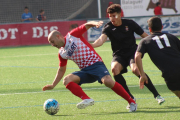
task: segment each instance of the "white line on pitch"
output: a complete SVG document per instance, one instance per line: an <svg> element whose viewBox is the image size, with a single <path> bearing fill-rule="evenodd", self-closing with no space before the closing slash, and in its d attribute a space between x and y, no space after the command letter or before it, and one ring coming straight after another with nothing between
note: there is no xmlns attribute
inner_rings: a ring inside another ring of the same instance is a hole
<svg viewBox="0 0 180 120"><path fill-rule="evenodd" d="M40 93L53 92L66 92L70 90L52 90L50 91L44 91L32 92L28 92L14 93L0 94L0 96L10 95L14 95L27 94L33 94ZM82 90L92 90L105 89L110 89L106 87L102 87L100 88L85 88ZM132 86L127 86L130 87L139 87L139 85L134 85ZM167 85L165 84L154 84L157 85Z"/></svg>
<svg viewBox="0 0 180 120"><path fill-rule="evenodd" d="M25 57L38 56L50 55L54 55L59 53L57 52L58 53L54 53L44 54L38 54L26 55L22 55L12 56L8 56L0 57L1 58L5 58L18 57ZM112 51L110 50L96 50L97 52L100 51Z"/></svg>
<svg viewBox="0 0 180 120"><path fill-rule="evenodd" d="M26 55L22 55L12 56L8 56L0 57L0 58L4 58L15 57L22 57L33 56L37 56L50 55L59 54L57 53L52 53L48 54L38 54Z"/></svg>

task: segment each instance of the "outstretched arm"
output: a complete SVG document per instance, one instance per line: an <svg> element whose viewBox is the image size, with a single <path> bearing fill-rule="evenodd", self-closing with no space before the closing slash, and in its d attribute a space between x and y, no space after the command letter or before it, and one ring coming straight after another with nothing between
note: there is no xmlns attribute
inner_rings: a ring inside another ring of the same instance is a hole
<svg viewBox="0 0 180 120"><path fill-rule="evenodd" d="M59 67L55 78L52 84L50 85L48 85L44 86L42 90L44 91L47 90L51 90L52 89L59 83L63 76L66 70L66 66L62 66L64 67Z"/></svg>
<svg viewBox="0 0 180 120"><path fill-rule="evenodd" d="M140 36L143 38L147 37L149 35L145 32Z"/></svg>
<svg viewBox="0 0 180 120"><path fill-rule="evenodd" d="M103 44L107 39L107 35L103 34L101 34L101 36L93 43L91 43L91 46L94 48L98 47L102 45L103 45Z"/></svg>
<svg viewBox="0 0 180 120"><path fill-rule="evenodd" d="M90 22L85 23L85 26L87 30L92 27L94 27L99 28L103 23L103 21L97 21L99 22L94 21L90 21Z"/></svg>
<svg viewBox="0 0 180 120"><path fill-rule="evenodd" d="M140 52L136 52L135 55L135 62L137 66L138 70L139 68L140 76L141 76L139 81L140 87L142 90L144 87L144 82L148 83L148 80L146 75L143 69L142 61L141 56L142 58L142 53Z"/></svg>

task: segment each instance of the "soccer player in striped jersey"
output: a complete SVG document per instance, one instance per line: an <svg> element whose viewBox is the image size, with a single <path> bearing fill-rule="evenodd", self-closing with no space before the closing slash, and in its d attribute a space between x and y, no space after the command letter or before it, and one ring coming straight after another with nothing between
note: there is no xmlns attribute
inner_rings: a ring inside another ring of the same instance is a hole
<svg viewBox="0 0 180 120"><path fill-rule="evenodd" d="M87 31L90 27L97 27L101 26L103 22L101 21L97 22L93 21L86 23L74 29L68 33L65 37L58 31L52 31L48 36L48 40L51 45L59 49L59 55L58 53L60 64L59 62L59 67L55 78L52 84L44 86L42 91L53 89L60 81L64 75L64 74L66 70L67 61L68 59L73 61L77 64L81 71L77 71L70 74L64 77L63 82L63 83L66 87L68 89L76 96L82 99L82 102L81 102L77 104L77 108L82 109L83 109L94 104L94 100L89 97L82 89L80 86L81 84L94 82L98 80L98 82L110 88L116 93L120 96L124 98L130 105L130 109L129 112L133 112L137 110L137 105L135 102L122 86L118 83L112 80L108 70L104 64L102 59L101 58L96 52L92 46L83 38L82 34Z"/></svg>

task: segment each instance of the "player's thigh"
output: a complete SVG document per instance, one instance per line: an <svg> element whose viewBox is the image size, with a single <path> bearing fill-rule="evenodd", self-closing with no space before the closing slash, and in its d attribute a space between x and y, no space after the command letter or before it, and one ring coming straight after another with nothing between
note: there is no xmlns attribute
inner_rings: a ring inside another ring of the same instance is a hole
<svg viewBox="0 0 180 120"><path fill-rule="evenodd" d="M133 73L137 76L141 75L140 74L136 64L135 63L131 63L130 66L131 69Z"/></svg>
<svg viewBox="0 0 180 120"><path fill-rule="evenodd" d="M131 69L131 70L133 73L134 74L137 76L141 75L140 74L139 70L138 69L136 63L135 65L134 55L134 51L133 51L129 54L131 54L128 60L129 61L129 65Z"/></svg>
<svg viewBox="0 0 180 120"><path fill-rule="evenodd" d="M179 97L180 100L180 91L179 90L173 91L171 90L177 97Z"/></svg>
<svg viewBox="0 0 180 120"><path fill-rule="evenodd" d="M174 78L175 79L171 78L166 79L165 77L165 81L169 90L174 91L180 91L180 86L179 88L180 84L180 80L179 82L180 79L176 79Z"/></svg>
<svg viewBox="0 0 180 120"><path fill-rule="evenodd" d="M118 75L119 73L123 73L127 72L127 68L128 64L127 61L120 56L114 56L111 63L111 70L113 74L114 75Z"/></svg>
<svg viewBox="0 0 180 120"><path fill-rule="evenodd" d="M78 75L70 74L66 76L65 76L63 80L63 84L66 85L71 82L75 82L75 83L79 84L80 80L80 77Z"/></svg>
<svg viewBox="0 0 180 120"><path fill-rule="evenodd" d="M123 66L117 61L113 62L111 64L111 70L113 73L117 73L118 72L119 74L122 69L123 71Z"/></svg>
<svg viewBox="0 0 180 120"><path fill-rule="evenodd" d="M80 70L82 71L78 71L71 73L74 75L79 77L79 82L76 84L82 85L80 84L88 83L92 83L98 80L90 73L89 72L93 71L91 70L86 71Z"/></svg>

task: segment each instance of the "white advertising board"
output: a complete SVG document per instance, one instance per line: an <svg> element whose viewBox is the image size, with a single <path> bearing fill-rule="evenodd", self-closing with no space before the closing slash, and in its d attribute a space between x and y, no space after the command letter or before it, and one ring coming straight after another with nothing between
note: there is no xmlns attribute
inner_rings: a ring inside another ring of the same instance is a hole
<svg viewBox="0 0 180 120"><path fill-rule="evenodd" d="M163 17L161 18L163 26L163 28L162 32L171 33L171 34L179 36L180 34L180 16L175 16L173 17ZM88 41L93 41L99 38L100 34L101 36L103 26L109 21L108 18L107 20L103 20L104 24L100 28L96 28L94 27L89 29L88 32ZM137 18L131 18L136 22L137 22L146 33L150 34L148 28L147 20L151 17L139 17ZM141 37L135 34L136 39L137 38L139 38ZM93 20L96 21L98 20Z"/></svg>
<svg viewBox="0 0 180 120"><path fill-rule="evenodd" d="M150 16L154 15L154 9L156 6L155 4L158 2L162 3L161 4L163 15L178 14L180 14L180 0L121 0L121 6L123 10L124 14L124 17L128 17L141 16Z"/></svg>

